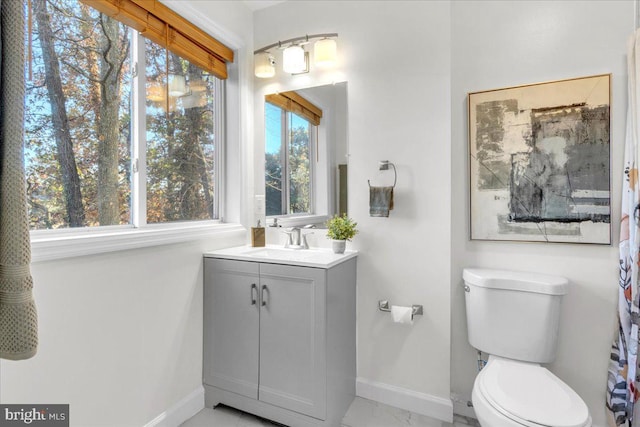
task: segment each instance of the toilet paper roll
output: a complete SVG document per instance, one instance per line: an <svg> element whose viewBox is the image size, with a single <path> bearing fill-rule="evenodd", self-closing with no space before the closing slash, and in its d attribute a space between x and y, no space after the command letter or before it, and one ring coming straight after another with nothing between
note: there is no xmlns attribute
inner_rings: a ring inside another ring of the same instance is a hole
<svg viewBox="0 0 640 427"><path fill-rule="evenodd" d="M391 305L391 312L393 319L394 323L409 324L409 325L413 324L412 313L412 307L399 306Z"/></svg>

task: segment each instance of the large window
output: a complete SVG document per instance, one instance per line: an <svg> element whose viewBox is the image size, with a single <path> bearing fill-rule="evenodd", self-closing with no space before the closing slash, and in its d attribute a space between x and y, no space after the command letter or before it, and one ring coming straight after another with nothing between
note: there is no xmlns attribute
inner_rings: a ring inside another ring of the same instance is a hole
<svg viewBox="0 0 640 427"><path fill-rule="evenodd" d="M133 226L191 220L209 220L219 217L216 196L218 162L221 140L218 123L222 121L223 82L191 62L140 36L137 32L75 0L33 0L32 76L27 77L25 128L25 155L30 223L32 229L48 229L129 224Z"/></svg>
<svg viewBox="0 0 640 427"><path fill-rule="evenodd" d="M265 180L266 216L277 216L313 213L312 200L312 167L313 143L314 127L306 119L266 101L265 106L265 124L266 135L265 158Z"/></svg>
<svg viewBox="0 0 640 427"><path fill-rule="evenodd" d="M217 79L193 64L159 47L153 42L145 40L147 101L146 106L146 182L147 223L153 223L184 220L213 219L215 215L214 195L215 163L215 143L214 114L218 113L214 107Z"/></svg>

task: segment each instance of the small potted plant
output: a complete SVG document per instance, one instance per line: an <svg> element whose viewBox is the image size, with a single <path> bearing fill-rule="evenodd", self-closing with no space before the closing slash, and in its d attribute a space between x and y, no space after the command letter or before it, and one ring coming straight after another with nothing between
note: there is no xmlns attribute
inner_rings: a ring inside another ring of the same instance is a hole
<svg viewBox="0 0 640 427"><path fill-rule="evenodd" d="M328 230L326 236L333 240L332 245L334 253L341 254L345 252L346 245L346 241L352 239L359 231L356 229L357 223L355 222L345 214L341 216L336 215L326 222Z"/></svg>

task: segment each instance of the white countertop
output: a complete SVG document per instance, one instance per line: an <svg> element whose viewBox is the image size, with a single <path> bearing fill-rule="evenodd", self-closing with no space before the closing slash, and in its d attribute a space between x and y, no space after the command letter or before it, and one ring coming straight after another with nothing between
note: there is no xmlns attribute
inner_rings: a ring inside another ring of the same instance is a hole
<svg viewBox="0 0 640 427"><path fill-rule="evenodd" d="M343 254L336 254L330 249L313 248L311 249L290 249L274 245L268 245L264 247L241 246L206 252L203 254L206 257L279 264L319 268L327 269L357 256L357 251L347 251Z"/></svg>

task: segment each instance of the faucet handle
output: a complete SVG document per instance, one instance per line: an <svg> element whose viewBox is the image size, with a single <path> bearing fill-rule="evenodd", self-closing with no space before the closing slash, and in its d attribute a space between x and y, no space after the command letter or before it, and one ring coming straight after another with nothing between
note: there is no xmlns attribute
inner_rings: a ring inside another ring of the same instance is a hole
<svg viewBox="0 0 640 427"><path fill-rule="evenodd" d="M289 229L285 230L283 230L282 233L287 234L287 240L284 246L285 248L289 248L293 243L292 236L293 230Z"/></svg>
<svg viewBox="0 0 640 427"><path fill-rule="evenodd" d="M312 234L314 234L314 232L311 232L307 233L303 233L302 236L301 236L303 249L309 249L309 247L307 239L307 235Z"/></svg>

